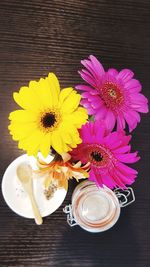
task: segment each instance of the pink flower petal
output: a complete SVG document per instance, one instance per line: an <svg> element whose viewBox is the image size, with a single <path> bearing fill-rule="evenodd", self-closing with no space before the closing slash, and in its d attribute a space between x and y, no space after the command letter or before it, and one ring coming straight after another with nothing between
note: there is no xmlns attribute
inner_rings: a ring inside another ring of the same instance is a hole
<svg viewBox="0 0 150 267"><path fill-rule="evenodd" d="M118 141L118 133L116 132L112 132L114 133L111 133L104 138L104 142L106 145L107 146L112 150L116 148L118 148L118 145L120 148L121 142L120 138Z"/></svg>
<svg viewBox="0 0 150 267"><path fill-rule="evenodd" d="M116 168L117 166L117 170L118 169L122 172L127 175L130 174L136 175L139 173L137 171L130 167L120 162L118 162Z"/></svg>
<svg viewBox="0 0 150 267"><path fill-rule="evenodd" d="M99 96L97 95L92 95L90 94L88 98L88 101L94 103L92 102L99 101L102 103L103 103L103 102Z"/></svg>
<svg viewBox="0 0 150 267"><path fill-rule="evenodd" d="M118 75L118 71L115 69L111 68L109 69L108 69L107 73L112 76L116 76L115 77Z"/></svg>
<svg viewBox="0 0 150 267"><path fill-rule="evenodd" d="M107 82L111 82L112 83L117 84L118 82L116 78L116 76L113 76L111 75L107 72L103 78L103 83Z"/></svg>
<svg viewBox="0 0 150 267"><path fill-rule="evenodd" d="M94 87L96 86L96 84L93 78L90 77L90 75L86 74L82 71L79 71L79 73L83 79L84 80L88 83Z"/></svg>
<svg viewBox="0 0 150 267"><path fill-rule="evenodd" d="M98 90L94 90L94 89L90 91L90 94L93 95L98 95L99 97L99 91Z"/></svg>
<svg viewBox="0 0 150 267"><path fill-rule="evenodd" d="M98 76L101 76L105 74L104 68L103 68L102 64L98 61L96 57L92 55L89 56L89 57L93 65L93 67L94 67L96 72Z"/></svg>
<svg viewBox="0 0 150 267"><path fill-rule="evenodd" d="M115 125L116 119L112 111L108 109L106 114L104 120L106 124L107 129L110 131L112 131Z"/></svg>
<svg viewBox="0 0 150 267"><path fill-rule="evenodd" d="M89 103L87 99L82 99L80 102L80 104L84 106L86 108L91 108L91 106L90 101Z"/></svg>
<svg viewBox="0 0 150 267"><path fill-rule="evenodd" d="M100 120L105 118L107 111L107 109L104 105L102 106L101 107L97 113L95 114L95 118L96 120Z"/></svg>
<svg viewBox="0 0 150 267"><path fill-rule="evenodd" d="M105 137L104 141L108 147L109 146L111 149L112 150L113 150L123 146L123 145L127 145L129 142L131 137L130 136L126 136L121 132L112 132L114 133L110 133L107 137Z"/></svg>
<svg viewBox="0 0 150 267"><path fill-rule="evenodd" d="M92 90L92 87L85 85L78 85L74 87L78 90L91 92L90 91Z"/></svg>
<svg viewBox="0 0 150 267"><path fill-rule="evenodd" d="M92 108L87 108L89 116L90 115L95 115L96 113L96 109L95 109L91 107Z"/></svg>
<svg viewBox="0 0 150 267"><path fill-rule="evenodd" d="M95 126L96 130L97 129L95 133L95 140L98 142L102 141L102 140L105 135L107 131L107 130L103 121L99 120L95 121L96 128Z"/></svg>
<svg viewBox="0 0 150 267"><path fill-rule="evenodd" d="M96 182L95 175L92 169L91 169L89 173L89 180L92 181Z"/></svg>
<svg viewBox="0 0 150 267"><path fill-rule="evenodd" d="M113 150L115 154L117 153L121 154L119 153L123 154L122 153L130 152L131 146L129 145L125 146L123 146Z"/></svg>
<svg viewBox="0 0 150 267"><path fill-rule="evenodd" d="M120 71L117 77L117 79L119 79L123 80L124 83L128 82L131 78L132 80L132 78L134 75L134 74L131 70L127 69L122 69L124 70Z"/></svg>
<svg viewBox="0 0 150 267"><path fill-rule="evenodd" d="M141 105L139 104L132 104L132 108L133 108L137 111L143 113L148 113L149 111L148 105L146 104Z"/></svg>
<svg viewBox="0 0 150 267"><path fill-rule="evenodd" d="M133 153L121 154L117 154L116 157L118 160L124 163L133 163L137 162L140 158L141 157L137 157L137 152Z"/></svg>
<svg viewBox="0 0 150 267"><path fill-rule="evenodd" d="M112 178L113 179L115 184L120 188L125 188L125 186L123 182L121 180L119 176L115 175L114 169L113 168L110 172L110 174Z"/></svg>
<svg viewBox="0 0 150 267"><path fill-rule="evenodd" d="M137 122L138 122L136 118L130 115L128 111L124 113L124 117L127 123L128 123L129 129L130 132L136 128L137 124Z"/></svg>
<svg viewBox="0 0 150 267"><path fill-rule="evenodd" d="M91 102L91 106L96 109L98 109L105 104L104 103L100 98L98 99L94 100L96 101Z"/></svg>
<svg viewBox="0 0 150 267"><path fill-rule="evenodd" d="M136 177L136 175L132 175L128 174L127 176L124 174L119 171L121 170L115 169L115 172L116 176L120 178L124 184L129 185L131 185L134 181Z"/></svg>
<svg viewBox="0 0 150 267"><path fill-rule="evenodd" d="M95 82L95 80L91 73L87 70L86 69L82 69L81 72L85 74L91 79Z"/></svg>
<svg viewBox="0 0 150 267"><path fill-rule="evenodd" d="M140 103L147 104L148 102L148 100L143 94L139 93L133 93L135 94L130 94L130 100L131 98L133 104L133 102L136 103Z"/></svg>
<svg viewBox="0 0 150 267"><path fill-rule="evenodd" d="M90 92L86 92L82 93L82 98L90 98L91 96Z"/></svg>
<svg viewBox="0 0 150 267"><path fill-rule="evenodd" d="M125 121L122 115L118 115L117 118L117 129L118 131L122 129L125 129Z"/></svg>
<svg viewBox="0 0 150 267"><path fill-rule="evenodd" d="M141 91L142 87L139 81L135 79L133 79L131 80L126 83L125 82L124 88L130 91L130 93L136 93Z"/></svg>
<svg viewBox="0 0 150 267"><path fill-rule="evenodd" d="M95 176L97 183L97 184L99 187L103 187L103 182L101 177L101 173L98 172L100 171L96 168L93 168Z"/></svg>
<svg viewBox="0 0 150 267"><path fill-rule="evenodd" d="M108 172L104 174L101 174L102 183L111 189L113 189L116 185L113 179L112 178L112 177Z"/></svg>
<svg viewBox="0 0 150 267"><path fill-rule="evenodd" d="M84 65L85 69L86 67L87 69L91 75L92 75L96 82L96 85L99 86L101 85L101 78L98 74L96 68L94 67L93 66L92 62L89 60L83 60L80 62Z"/></svg>
<svg viewBox="0 0 150 267"><path fill-rule="evenodd" d="M90 180L94 181L98 186L103 187L102 180L101 181L101 176L97 174L96 170L94 170L96 169L91 166L90 175Z"/></svg>
<svg viewBox="0 0 150 267"><path fill-rule="evenodd" d="M139 113L133 110L128 110L129 114L133 119L134 120L135 120L139 123L141 119L140 120L140 116Z"/></svg>

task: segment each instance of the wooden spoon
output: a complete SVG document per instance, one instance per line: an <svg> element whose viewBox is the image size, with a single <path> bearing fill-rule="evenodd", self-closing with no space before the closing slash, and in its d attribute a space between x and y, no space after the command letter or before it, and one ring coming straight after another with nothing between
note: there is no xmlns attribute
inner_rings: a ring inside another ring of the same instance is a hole
<svg viewBox="0 0 150 267"><path fill-rule="evenodd" d="M30 165L26 163L21 163L17 168L17 175L24 188L28 194L28 195L30 199L33 211L36 224L41 225L43 221L38 208L33 194L32 174L32 169Z"/></svg>

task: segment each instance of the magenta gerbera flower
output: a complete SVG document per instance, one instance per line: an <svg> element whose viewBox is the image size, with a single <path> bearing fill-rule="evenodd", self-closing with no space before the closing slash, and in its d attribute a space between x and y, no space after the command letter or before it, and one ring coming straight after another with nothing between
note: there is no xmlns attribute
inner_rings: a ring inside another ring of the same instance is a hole
<svg viewBox="0 0 150 267"><path fill-rule="evenodd" d="M106 123L110 130L112 130L117 122L117 129L124 129L127 121L127 123L131 132L134 129L140 121L140 117L139 112L146 113L148 112L148 100L144 95L140 93L141 89L141 85L139 81L133 78L134 74L130 69L124 69L119 72L114 69L109 69L106 73L100 62L95 57L91 55L88 60L82 60L81 62L86 69L83 69L79 72L81 76L89 85L79 85L75 87L80 90L85 91L82 95L82 99L81 103L88 111L89 115L94 115L96 119L103 119Z"/></svg>
<svg viewBox="0 0 150 267"><path fill-rule="evenodd" d="M129 185L133 183L137 175L137 171L124 164L127 163L133 163L141 159L137 156L137 152L132 153L130 152L131 148L129 142L132 136L126 136L124 131L115 131L111 133L107 131L104 122L90 122L83 125L80 131L80 136L83 142L76 147L71 153L74 160L80 160L84 164L90 161L90 168L89 179L96 182L101 188L105 185L110 188L118 187L124 189L125 185Z"/></svg>

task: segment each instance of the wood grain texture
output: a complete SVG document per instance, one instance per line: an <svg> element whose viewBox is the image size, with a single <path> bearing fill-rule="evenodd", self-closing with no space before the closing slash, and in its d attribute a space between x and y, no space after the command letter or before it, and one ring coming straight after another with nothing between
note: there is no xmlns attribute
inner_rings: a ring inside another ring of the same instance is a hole
<svg viewBox="0 0 150 267"><path fill-rule="evenodd" d="M62 87L78 84L80 80L77 70L81 67L80 60L93 53L99 58L106 68L113 66L117 68L131 68L143 85L143 91L146 96L150 96L149 82L150 78L150 0L144 0L98 0L74 0L65 1L57 0L53 1L47 0L0 0L0 113L1 123L0 127L1 135L0 143L1 147L0 166L1 178L8 164L23 152L17 149L17 144L11 140L7 129L9 112L17 107L12 99L12 92L27 84L32 79L37 79L47 75L49 71L55 72L60 79ZM116 226L109 231L99 234L90 234L77 227L71 228L67 225L65 216L62 212L62 207L70 202L72 191L75 186L75 182L70 183L69 191L63 205L53 214L45 219L42 226L36 226L34 221L21 218L12 212L5 203L2 196L0 196L0 266L32 267L49 266L82 266L89 267L93 266L108 267L150 267L150 181L149 176L150 166L149 161L150 141L150 124L149 115L144 115L140 124L133 134L133 147L140 151L141 161L134 166L139 170L139 176L134 186L136 197L136 202L122 211L120 219Z"/></svg>

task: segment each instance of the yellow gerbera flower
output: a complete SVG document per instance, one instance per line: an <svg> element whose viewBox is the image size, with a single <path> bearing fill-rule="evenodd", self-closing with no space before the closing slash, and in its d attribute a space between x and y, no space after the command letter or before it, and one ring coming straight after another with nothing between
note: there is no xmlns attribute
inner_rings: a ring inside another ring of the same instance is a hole
<svg viewBox="0 0 150 267"><path fill-rule="evenodd" d="M68 151L77 146L81 141L78 130L82 125L86 123L87 117L87 113L85 109L79 106L81 96L72 88L66 88L60 91L60 86L58 80L54 73L49 73L48 77L39 79L39 82L33 81L29 82L29 87L21 87L19 93L14 92L13 96L16 103L23 109L14 111L10 113L9 118L11 122L9 126L10 133L15 141L19 141L18 147L27 151L28 155L32 155L36 156L40 150L45 158L49 153L51 146L57 153L61 154Z"/></svg>

